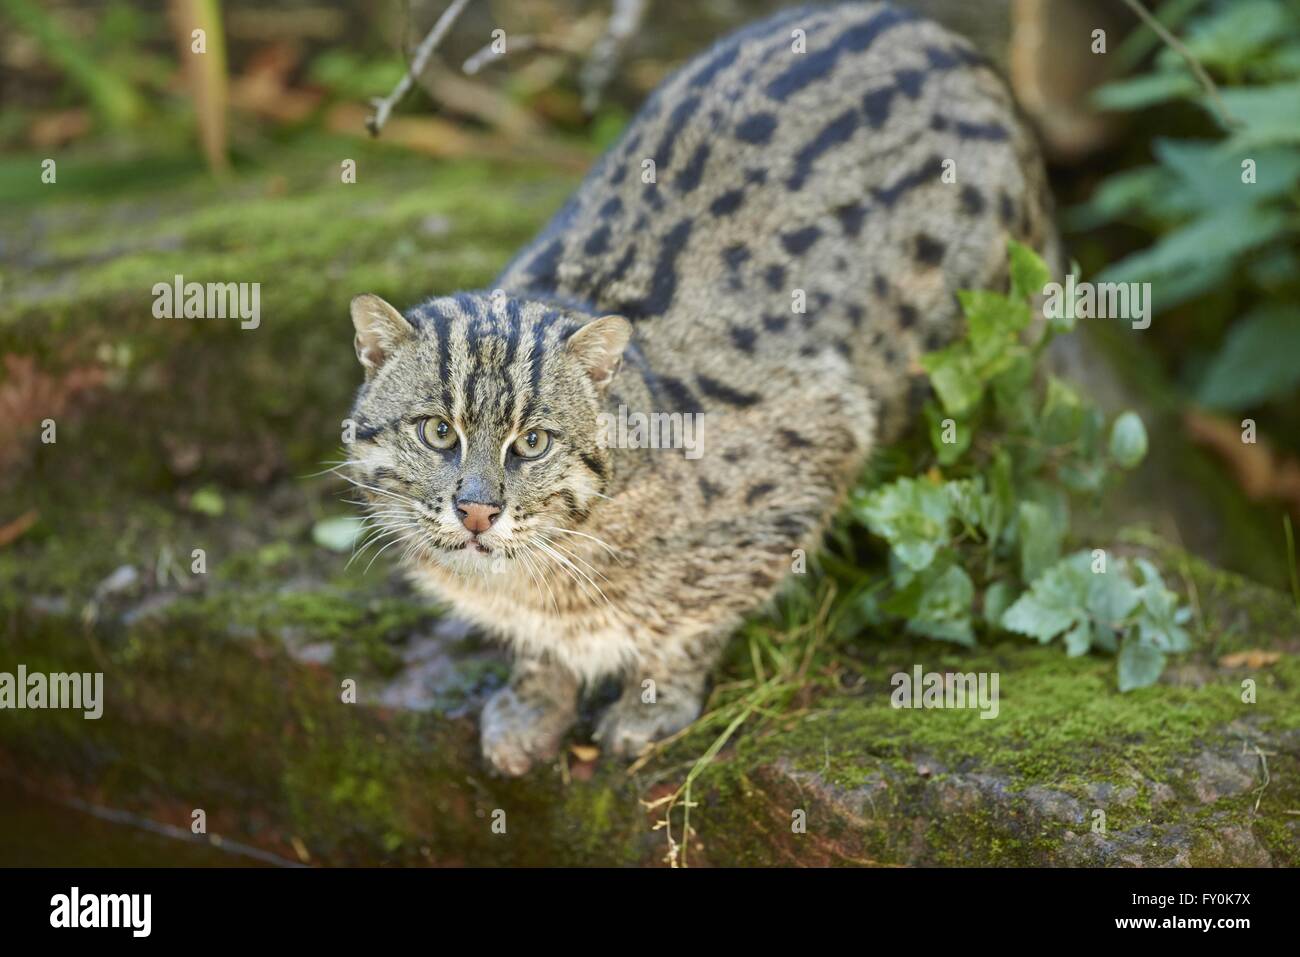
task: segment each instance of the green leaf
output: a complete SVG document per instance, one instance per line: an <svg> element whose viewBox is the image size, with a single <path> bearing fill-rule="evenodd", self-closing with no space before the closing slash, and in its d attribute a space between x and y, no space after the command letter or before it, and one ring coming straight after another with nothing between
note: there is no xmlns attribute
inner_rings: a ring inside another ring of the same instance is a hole
<svg viewBox="0 0 1300 957"><path fill-rule="evenodd" d="M1216 267L1225 261L1266 244L1282 235L1288 227L1286 214L1281 210L1256 206L1232 205L1201 216L1164 234L1153 246L1129 256L1104 270L1097 278L1097 282L1163 281L1166 274L1175 275L1191 270Z"/></svg>
<svg viewBox="0 0 1300 957"><path fill-rule="evenodd" d="M1284 6L1273 0L1235 0L1212 9L1209 15L1196 19L1188 31L1185 43L1188 50L1202 65L1231 73L1255 65L1267 52L1267 47L1295 30Z"/></svg>
<svg viewBox="0 0 1300 957"><path fill-rule="evenodd" d="M1110 434L1109 451L1111 459L1123 468L1131 469L1140 464L1146 454L1148 445L1146 430L1141 418L1134 412L1128 411L1118 416L1113 425Z"/></svg>
<svg viewBox="0 0 1300 957"><path fill-rule="evenodd" d="M1013 466L1008 449L1000 448L995 453L989 469L989 485L990 491L1003 513L1009 517L1014 509L1016 497L1013 476Z"/></svg>
<svg viewBox="0 0 1300 957"><path fill-rule="evenodd" d="M1066 634L1064 639L1068 657L1078 657L1087 653L1090 649L1092 642L1092 628L1086 620L1080 622Z"/></svg>
<svg viewBox="0 0 1300 957"><path fill-rule="evenodd" d="M1101 110L1134 110L1155 104L1193 96L1201 90L1193 76L1185 70L1171 70L1166 72L1156 72L1105 84L1096 90L1092 98L1094 105Z"/></svg>
<svg viewBox="0 0 1300 957"><path fill-rule="evenodd" d="M1198 391L1198 400L1210 408L1235 411L1256 405L1268 399L1285 395L1300 383L1300 308L1279 303L1261 307L1233 324L1223 345L1205 373Z"/></svg>
<svg viewBox="0 0 1300 957"><path fill-rule="evenodd" d="M1012 340L1032 322L1032 313L1027 302L987 290L960 290L957 294L969 327L969 337L972 353L982 365L994 358L993 354L998 347Z"/></svg>
<svg viewBox="0 0 1300 957"><path fill-rule="evenodd" d="M219 489L212 485L206 485L196 490L190 497L189 506L192 511L212 517L221 516L225 510L224 499Z"/></svg>
<svg viewBox="0 0 1300 957"><path fill-rule="evenodd" d="M1178 597L1165 587L1157 569L1148 561L1141 559L1136 562L1143 576L1143 584L1138 593L1141 601L1141 610L1138 620L1138 634L1143 642L1164 651L1179 652L1188 650L1191 646L1190 636L1181 626L1190 618L1190 611L1179 607Z"/></svg>
<svg viewBox="0 0 1300 957"><path fill-rule="evenodd" d="M1027 349L1017 344L1007 350L1010 360L1003 371L992 380L993 399L999 416L1005 429L1030 431L1033 425L1035 409L1033 403L1026 401L1026 396L1032 394L1035 377L1034 363Z"/></svg>
<svg viewBox="0 0 1300 957"><path fill-rule="evenodd" d="M1102 573L1093 573L1093 579L1089 588L1086 606L1090 616L1100 625L1115 631L1123 630L1129 616L1138 605L1141 598L1140 592L1121 567L1113 567Z"/></svg>
<svg viewBox="0 0 1300 957"><path fill-rule="evenodd" d="M960 344L921 356L920 363L929 375L932 385L944 408L949 414L959 417L967 415L979 402L983 394L983 386L969 353Z"/></svg>
<svg viewBox="0 0 1300 957"><path fill-rule="evenodd" d="M1125 692L1154 684L1163 670L1166 662L1165 656L1159 649L1144 643L1133 636L1129 636L1123 641L1118 658L1119 690Z"/></svg>
<svg viewBox="0 0 1300 957"><path fill-rule="evenodd" d="M967 526L987 534L994 528L997 504L985 490L983 478L977 475L974 479L953 480L945 483L944 488L951 504L953 516Z"/></svg>
<svg viewBox="0 0 1300 957"><path fill-rule="evenodd" d="M1300 142L1300 81L1291 81L1267 86L1250 86L1224 90L1220 93L1225 109L1245 127L1234 132L1233 139L1234 147L1241 148L1272 144ZM1206 99L1201 102L1212 114L1215 106Z"/></svg>
<svg viewBox="0 0 1300 957"><path fill-rule="evenodd" d="M335 516L317 521L312 528L312 538L317 545L336 552L345 552L352 548L362 530L363 520L354 516Z"/></svg>
<svg viewBox="0 0 1300 957"><path fill-rule="evenodd" d="M1045 263L1034 250L1013 240L1008 243L1012 289L1012 297L1019 299L1030 299L1042 293L1044 288L1051 279L1050 273Z"/></svg>
<svg viewBox="0 0 1300 957"><path fill-rule="evenodd" d="M1171 190L1165 182L1165 192L1173 202L1164 212L1183 216L1212 211L1232 205L1250 205L1289 192L1300 172L1300 154L1290 147L1259 148L1246 155L1235 143L1218 140L1177 140L1160 138L1153 143L1153 151L1161 162L1163 175L1172 172L1178 181ZM1255 160L1255 183L1245 183L1242 179L1244 158Z"/></svg>
<svg viewBox="0 0 1300 957"><path fill-rule="evenodd" d="M948 539L947 527L950 514L949 498L942 485L925 479L901 478L870 493L858 504L858 512L873 533L887 540L899 561L908 568L918 570L925 569Z"/></svg>
<svg viewBox="0 0 1300 957"><path fill-rule="evenodd" d="M973 647L975 641L971 623L971 612L974 596L974 585L965 571L959 565L951 565L925 582L914 614L907 623L907 630L928 637Z"/></svg>
<svg viewBox="0 0 1300 957"><path fill-rule="evenodd" d="M944 423L953 417L945 415L933 402L926 401L923 411L927 421L931 443L940 465L948 466L958 461L969 448L974 429L969 423L953 419L951 430ZM949 442L944 440L950 436L955 441Z"/></svg>
<svg viewBox="0 0 1300 957"><path fill-rule="evenodd" d="M1047 392L1041 413L1038 435L1048 445L1063 445L1073 442L1081 437L1085 424L1085 411L1078 393L1061 379L1051 375L1048 380Z"/></svg>
<svg viewBox="0 0 1300 957"><path fill-rule="evenodd" d="M1021 579L1026 582L1032 582L1046 569L1059 559L1062 540L1062 530L1047 507L1037 502L1028 501L1019 503L1017 528L1020 546Z"/></svg>
<svg viewBox="0 0 1300 957"><path fill-rule="evenodd" d="M1015 599L1014 587L1007 580L998 580L989 585L985 590L983 601L983 615L986 622L991 626L1000 628L1003 616Z"/></svg>
<svg viewBox="0 0 1300 957"><path fill-rule="evenodd" d="M1168 171L1157 165L1151 165L1113 174L1101 183L1087 202L1066 212L1066 224L1076 230L1085 231L1116 220L1138 210L1155 214L1160 199L1167 195Z"/></svg>
<svg viewBox="0 0 1300 957"><path fill-rule="evenodd" d="M1034 582L1028 591L1013 603L1002 618L1002 626L1010 631L1036 638L1044 644L1087 618L1086 606L1091 574L1086 564L1081 564L1078 554L1053 566ZM1087 553L1081 553L1085 562Z"/></svg>
<svg viewBox="0 0 1300 957"><path fill-rule="evenodd" d="M1062 463L1058 470L1058 478L1072 492L1083 494L1095 493L1103 489L1108 474L1105 462L1100 460L1079 460Z"/></svg>

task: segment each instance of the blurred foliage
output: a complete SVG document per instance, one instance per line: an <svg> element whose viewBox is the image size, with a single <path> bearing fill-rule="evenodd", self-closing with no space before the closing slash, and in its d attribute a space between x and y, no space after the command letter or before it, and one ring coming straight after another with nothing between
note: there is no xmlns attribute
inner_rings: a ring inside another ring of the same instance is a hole
<svg viewBox="0 0 1300 957"><path fill-rule="evenodd" d="M1146 110L1143 121L1180 135L1156 135L1150 142L1151 163L1107 176L1087 203L1072 212L1071 224L1085 230L1119 222L1147 234L1150 243L1100 270L1099 281L1152 282L1154 311L1170 316L1158 341L1188 399L1216 410L1271 413L1265 424L1292 449L1300 442L1294 430L1295 392L1300 383L1300 122L1300 4L1293 0L1172 0L1160 9L1170 23L1185 21L1180 28L1186 47L1220 86L1219 103L1197 82L1182 55L1163 46L1146 72L1102 87L1094 97L1099 107L1112 110Z"/></svg>

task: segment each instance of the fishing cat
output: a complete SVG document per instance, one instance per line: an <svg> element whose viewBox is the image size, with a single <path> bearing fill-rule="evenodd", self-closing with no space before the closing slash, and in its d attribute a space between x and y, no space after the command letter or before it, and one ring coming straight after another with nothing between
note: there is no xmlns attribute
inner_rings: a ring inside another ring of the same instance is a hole
<svg viewBox="0 0 1300 957"><path fill-rule="evenodd" d="M787 10L722 40L662 84L549 225L503 271L492 289L431 299L402 312L370 294L352 301L356 351L366 376L356 400L352 473L376 522L405 543L409 575L470 622L509 641L515 656L512 676L486 704L481 720L481 750L493 769L515 776L554 756L573 723L582 686L608 674L622 677L624 691L598 722L597 738L607 753L630 755L696 719L712 667L736 625L774 594L801 550L812 549L874 445L897 435L925 389L916 359L958 333L955 289L1005 286L1009 237L1043 250L1053 242L1045 177L1036 146L998 75L961 39L934 23L882 2ZM642 424L655 412L677 440L693 427L691 448L647 448Z"/></svg>

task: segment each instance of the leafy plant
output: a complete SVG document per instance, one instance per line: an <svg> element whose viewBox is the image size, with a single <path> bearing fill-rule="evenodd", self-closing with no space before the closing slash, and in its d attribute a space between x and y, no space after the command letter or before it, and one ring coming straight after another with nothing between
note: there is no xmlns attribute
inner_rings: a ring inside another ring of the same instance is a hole
<svg viewBox="0 0 1300 957"><path fill-rule="evenodd" d="M965 337L922 359L939 401L926 407L933 467L919 477L906 476L857 492L850 507L853 518L890 545L888 585L859 587L850 600L857 612L844 620L851 629L865 622L901 621L908 632L969 646L975 644L977 626L1024 635L1045 643L1060 638L1071 656L1097 649L1118 654L1121 691L1150 684L1159 676L1166 654L1185 650L1190 642L1182 626L1188 617L1151 563L1112 558L1101 549L1063 556L1073 501L1099 497L1122 471L1137 467L1147 451L1147 436L1140 417L1127 411L1110 423L1064 380L1039 374L1038 361L1053 336L1069 328L1070 319L1046 326L1032 343L1025 340L1033 315L1030 301L1049 281L1048 269L1031 249L1011 243L1011 293L965 292L958 295L969 327Z"/></svg>
<svg viewBox="0 0 1300 957"><path fill-rule="evenodd" d="M1072 219L1080 229L1121 221L1154 234L1154 242L1105 268L1096 278L1102 282L1149 281L1157 291L1152 304L1157 313L1206 301L1208 309L1193 325L1191 349L1181 343L1177 354L1186 355L1182 375L1193 398L1211 408L1236 412L1288 396L1300 385L1300 367L1293 358L1300 346L1300 94L1300 5L1288 0L1238 0L1211 2L1172 0L1161 10L1180 19L1186 50L1223 89L1213 94L1197 82L1183 56L1170 47L1159 50L1150 72L1107 84L1095 96L1103 109L1132 110L1160 106L1166 115L1179 104L1190 104L1214 138L1153 139L1152 164L1110 175Z"/></svg>

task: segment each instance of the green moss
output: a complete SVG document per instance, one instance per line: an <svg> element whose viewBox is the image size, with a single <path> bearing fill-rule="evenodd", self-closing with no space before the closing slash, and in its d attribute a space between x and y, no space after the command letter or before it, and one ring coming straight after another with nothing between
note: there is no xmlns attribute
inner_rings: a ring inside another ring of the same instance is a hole
<svg viewBox="0 0 1300 957"><path fill-rule="evenodd" d="M1114 658L1095 656L1070 659L1061 648L1008 638L967 653L934 642L887 640L845 642L824 657L825 667L861 677L863 682L853 696L824 686L807 702L811 712L792 724L776 720L741 738L699 781L709 800L694 816L706 844L723 842L727 854L745 853L723 835L764 827L776 843L757 841L751 863L780 863L783 853L810 853L770 823L809 801L822 803L821 826L844 821L845 810L827 814L827 801L859 806L864 823L851 835L819 834L841 856L857 853L880 864L919 859L930 863L1039 864L1086 852L1087 819L1067 823L1044 814L1036 801L1074 800L1081 813L1104 807L1108 833L1119 841L1141 838L1144 828L1185 824L1203 837L1196 853L1206 861L1225 854L1214 828L1235 823L1282 861L1295 860L1298 825L1282 811L1300 808L1300 767L1286 754L1272 758L1273 779L1259 814L1253 813L1255 794L1227 796L1202 807L1195 793L1194 757L1207 750L1239 747L1243 735L1285 736L1300 725L1300 659L1286 654L1276 665L1247 672L1215 667L1219 655L1243 648L1294 647L1300 624L1288 597L1214 568L1148 536L1127 532L1119 538L1158 560L1171 584L1198 597L1200 610L1195 653L1176 660L1166 682L1124 695L1116 690ZM999 674L999 717L986 721L974 710L895 710L890 703L890 676L918 664L926 671ZM666 762L703 752L717 730L702 728L669 752ZM790 773L833 792L819 797L790 787ZM755 805L751 795L765 791L786 801L779 810ZM1241 681L1248 676L1257 683L1257 704L1241 702ZM936 809L933 801L950 792L957 804ZM922 819L925 827L915 835L903 824Z"/></svg>

